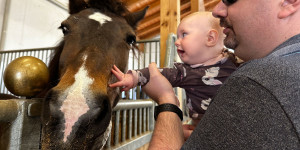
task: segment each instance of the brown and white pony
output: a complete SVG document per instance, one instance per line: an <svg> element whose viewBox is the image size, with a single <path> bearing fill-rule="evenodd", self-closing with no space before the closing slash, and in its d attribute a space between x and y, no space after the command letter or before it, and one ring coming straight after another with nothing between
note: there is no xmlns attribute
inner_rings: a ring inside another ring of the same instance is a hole
<svg viewBox="0 0 300 150"><path fill-rule="evenodd" d="M112 109L118 102L120 92L118 88L113 89L108 87L109 83L116 81L115 77L111 74L111 69L114 64L124 72L128 61L129 51L135 43L135 28L137 24L144 16L147 8L139 12L131 13L127 10L123 3L113 0L70 0L69 5L70 15L66 20L62 22L60 28L64 34L64 39L57 48L49 66L51 83L43 93L48 93L44 99L42 117L42 135L41 148L45 149L68 150L66 149L90 150L103 148L110 132L111 124Z"/></svg>

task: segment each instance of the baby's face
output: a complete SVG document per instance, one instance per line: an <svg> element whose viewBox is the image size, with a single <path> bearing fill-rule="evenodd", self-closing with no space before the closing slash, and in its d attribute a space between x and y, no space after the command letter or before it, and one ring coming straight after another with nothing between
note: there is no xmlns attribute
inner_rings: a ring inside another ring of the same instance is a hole
<svg viewBox="0 0 300 150"><path fill-rule="evenodd" d="M210 29L210 25L208 23L207 18L206 20L204 16L203 18L205 19L201 19L192 17L183 20L178 27L177 32L177 42L176 40L175 44L177 47L177 52L179 56L184 63L192 65L197 64L202 64L212 57L210 56L214 53L213 51L209 51L207 45L206 47L206 42L208 38L208 33Z"/></svg>

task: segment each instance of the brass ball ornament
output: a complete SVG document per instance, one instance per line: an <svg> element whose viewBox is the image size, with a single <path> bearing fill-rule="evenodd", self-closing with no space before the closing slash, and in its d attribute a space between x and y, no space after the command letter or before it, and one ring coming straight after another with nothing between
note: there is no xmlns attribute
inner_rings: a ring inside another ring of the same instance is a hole
<svg viewBox="0 0 300 150"><path fill-rule="evenodd" d="M4 72L4 83L6 87L11 93L16 95L19 96L32 97L36 95L42 91L45 88L49 81L49 72L47 67L45 63L39 59L31 56L24 56L16 59L9 63Z"/></svg>

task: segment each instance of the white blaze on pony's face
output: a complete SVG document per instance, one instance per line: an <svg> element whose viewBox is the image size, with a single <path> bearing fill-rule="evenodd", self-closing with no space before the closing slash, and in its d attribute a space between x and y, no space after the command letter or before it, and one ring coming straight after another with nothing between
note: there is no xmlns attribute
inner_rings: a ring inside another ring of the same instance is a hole
<svg viewBox="0 0 300 150"><path fill-rule="evenodd" d="M66 90L65 94L67 95L66 99L63 100L63 103L60 109L63 112L65 120L65 124L64 137L63 141L66 142L68 137L72 131L73 130L77 130L72 128L79 118L81 116L88 112L90 108L87 104L87 99L85 96L88 92L89 87L93 82L94 80L88 76L88 73L85 67L86 56L83 58L84 62L78 71L75 76L75 82Z"/></svg>
<svg viewBox="0 0 300 150"><path fill-rule="evenodd" d="M99 22L100 24L101 25L109 21L112 21L112 18L99 12L95 12L95 13L89 16L89 18Z"/></svg>

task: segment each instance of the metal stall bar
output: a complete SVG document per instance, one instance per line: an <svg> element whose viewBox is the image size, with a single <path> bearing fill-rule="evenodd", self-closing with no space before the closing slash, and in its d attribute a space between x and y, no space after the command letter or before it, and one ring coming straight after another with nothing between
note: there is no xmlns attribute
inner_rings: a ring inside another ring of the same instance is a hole
<svg viewBox="0 0 300 150"><path fill-rule="evenodd" d="M140 46L144 47L143 50L135 49L132 51L130 51L128 65L128 70L134 70L143 68L148 67L148 64L146 63L146 59L149 58L149 54L150 56L149 52L148 54L149 48L155 48L150 46L153 45L160 45L156 43L160 43L159 39L153 39L151 40L143 40L137 41L137 45L140 49ZM146 95L141 92L141 87L139 86L137 87L132 89L127 92L122 92L122 98L125 99L134 99L132 100L139 99L144 99L143 95ZM154 51L159 53L159 47L154 47L156 48ZM160 63L158 61L154 61L158 64ZM158 55L160 54L155 54Z"/></svg>
<svg viewBox="0 0 300 150"><path fill-rule="evenodd" d="M167 44L166 56L165 57L165 62L164 66L167 67L172 67L174 63L176 60L175 61L176 52L176 48L175 43L176 39L177 39L175 34L171 33L172 34L169 34L166 44Z"/></svg>
<svg viewBox="0 0 300 150"><path fill-rule="evenodd" d="M131 140L132 138L132 133L133 129L132 131L133 125L132 119L133 121L132 114L132 109L129 109L129 119L128 124L129 122L128 128L129 126L128 133L128 139Z"/></svg>
<svg viewBox="0 0 300 150"><path fill-rule="evenodd" d="M126 137L126 125L127 121L126 117L127 115L126 114L127 110L123 110L122 113L123 111L122 116L122 131L121 142L124 142Z"/></svg>
<svg viewBox="0 0 300 150"><path fill-rule="evenodd" d="M137 122L138 118L138 114L137 111L139 110L135 109L134 110L134 130L133 137L136 137L137 135L137 128L138 130L137 124L138 120Z"/></svg>
<svg viewBox="0 0 300 150"><path fill-rule="evenodd" d="M151 114L154 110L154 102L148 99L149 100L121 100L114 109L114 112L116 112L115 121L114 119L115 124L114 128L114 137L110 137L111 139L109 140L114 140L114 142L109 142L114 144L106 145L106 149L136 149L148 143L149 142L152 135L152 132L153 128L148 130L142 130L142 127L146 127L148 122L154 122L154 120L153 116L151 117L145 117L145 113L147 113ZM132 112L133 109L136 113L134 113L134 117L129 113L127 118L127 113L123 113L121 116L118 112L125 112L127 111ZM133 126L135 133L133 136L131 135L132 129ZM137 125L138 127L139 132L137 132ZM134 123L131 121L129 121L133 119ZM118 118L122 116L124 118ZM121 142L120 140L119 136L120 138L121 136ZM129 123L129 125L125 124ZM148 112L145 111L147 110Z"/></svg>
<svg viewBox="0 0 300 150"><path fill-rule="evenodd" d="M119 130L120 116L120 110L116 110L116 115L115 126L114 130L115 128L114 133L114 145L118 145L119 143Z"/></svg>
<svg viewBox="0 0 300 150"><path fill-rule="evenodd" d="M145 123L143 125L143 132L146 132L147 131L148 121L149 123L148 119L149 119L147 115L149 111L148 108L143 108L144 112L143 113L144 117L144 121Z"/></svg>
<svg viewBox="0 0 300 150"><path fill-rule="evenodd" d="M142 130L142 108L138 108L138 113L139 111L138 116L138 123L139 121L138 130L138 134L141 134L142 132L141 128Z"/></svg>

